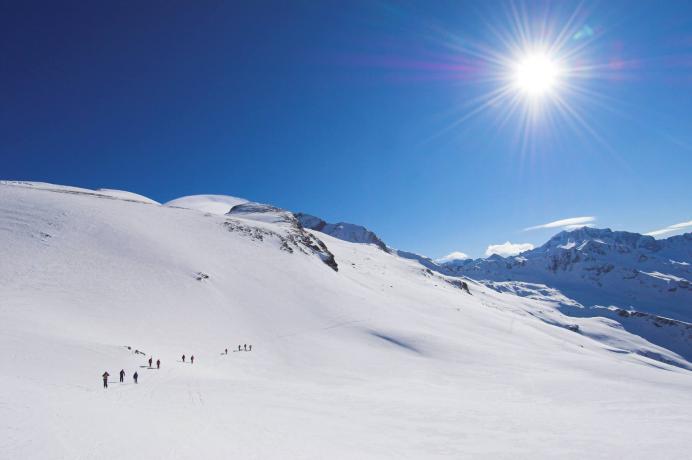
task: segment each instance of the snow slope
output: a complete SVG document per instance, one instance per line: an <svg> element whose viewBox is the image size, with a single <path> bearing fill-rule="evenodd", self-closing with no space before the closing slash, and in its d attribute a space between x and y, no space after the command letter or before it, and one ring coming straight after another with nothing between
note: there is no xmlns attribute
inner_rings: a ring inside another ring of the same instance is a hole
<svg viewBox="0 0 692 460"><path fill-rule="evenodd" d="M165 203L165 206L176 207L191 209L207 213L214 214L223 215L229 212L234 206L249 202L246 199L223 195L192 195L175 199Z"/></svg>
<svg viewBox="0 0 692 460"><path fill-rule="evenodd" d="M0 458L191 458L310 458L674 458L686 451L692 426L692 373L682 358L627 332L606 318L566 318L550 302L496 291L469 280L470 294L459 288L458 280L433 272L415 261L384 252L375 246L351 243L295 227L292 213L252 203L225 216L82 193L0 184L0 349ZM162 360L161 370L145 368L149 355ZM231 352L239 342L253 344L253 352ZM101 389L100 375L108 369L112 387ZM334 255L338 271L324 261L325 250ZM180 362L181 354L195 354L195 365ZM115 382L120 368L127 370L126 384ZM134 385L129 376L137 369L141 383ZM657 354L676 366L649 358Z"/></svg>
<svg viewBox="0 0 692 460"><path fill-rule="evenodd" d="M0 181L0 185L10 185L26 187L37 189L48 190L56 192L93 195L103 197L108 197L128 201L134 201L158 205L161 203L139 194L127 191L101 188L101 189L94 190L77 187L58 185L46 183L30 181Z"/></svg>

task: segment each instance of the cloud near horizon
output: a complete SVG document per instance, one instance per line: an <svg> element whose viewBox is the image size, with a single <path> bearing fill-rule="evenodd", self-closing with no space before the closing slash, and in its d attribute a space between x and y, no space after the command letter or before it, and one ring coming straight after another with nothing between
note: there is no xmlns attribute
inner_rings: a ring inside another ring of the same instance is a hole
<svg viewBox="0 0 692 460"><path fill-rule="evenodd" d="M596 219L594 216L586 216L582 217L575 217L563 219L539 225L529 227L524 229L524 231L528 231L532 230L548 228L556 228L563 227L568 230L571 230L585 226L591 226Z"/></svg>
<svg viewBox="0 0 692 460"><path fill-rule="evenodd" d="M435 262L442 263L449 262L455 260L463 260L471 258L467 255L467 254L460 251L453 251L453 252L435 260Z"/></svg>
<svg viewBox="0 0 692 460"><path fill-rule="evenodd" d="M488 256L495 254L505 257L516 255L522 252L530 250L534 248L534 245L530 243L520 243L516 244L508 241L503 244L489 245L485 251L485 255Z"/></svg>
<svg viewBox="0 0 692 460"><path fill-rule="evenodd" d="M683 222L671 225L667 227L649 232L644 234L650 236L657 236L675 232L680 231L687 228L692 228L692 219L691 221Z"/></svg>

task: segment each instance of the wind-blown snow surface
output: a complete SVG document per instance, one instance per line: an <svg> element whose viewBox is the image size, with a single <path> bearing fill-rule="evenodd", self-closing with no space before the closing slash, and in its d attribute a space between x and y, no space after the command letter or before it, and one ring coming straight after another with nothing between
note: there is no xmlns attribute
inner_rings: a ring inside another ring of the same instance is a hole
<svg viewBox="0 0 692 460"><path fill-rule="evenodd" d="M658 351L673 360L677 357L626 332L604 318L566 318L546 302L497 292L470 281L471 296L417 262L381 251L375 246L349 243L314 232L337 259L338 272L312 251L282 249L282 239L295 229L268 220L246 219L242 213L220 216L138 202L4 184L0 186L0 440L0 458L350 458L675 458L688 450L692 426L692 373L628 351ZM160 370L142 368L149 354L163 362ZM230 352L239 343L253 343L253 352ZM107 370L111 375L111 388L102 389L100 375ZM180 363L181 354L195 354L195 365ZM127 371L126 384L115 383L121 367ZM134 386L130 376L137 369L141 382Z"/></svg>

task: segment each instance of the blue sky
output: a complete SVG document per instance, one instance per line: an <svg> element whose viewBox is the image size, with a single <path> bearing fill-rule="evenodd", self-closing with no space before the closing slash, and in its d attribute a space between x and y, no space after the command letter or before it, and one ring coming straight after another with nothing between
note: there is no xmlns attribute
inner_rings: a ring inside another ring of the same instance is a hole
<svg viewBox="0 0 692 460"><path fill-rule="evenodd" d="M438 257L454 251L482 257L490 244L540 244L563 227L525 229L560 220L583 217L582 223L646 233L692 221L692 6L687 2L361 2L209 2L43 2L9 2L0 13L0 177L7 178L130 190L163 202L184 195L207 193L235 195L321 216L326 220L355 222L370 227L392 246ZM556 93L562 105L545 96L530 126L522 122L531 105L515 93L484 105L488 95L507 84L508 72L497 66L497 59L516 60L516 49L556 43L561 31L564 38L555 56L566 69ZM682 225L660 236L692 229Z"/></svg>

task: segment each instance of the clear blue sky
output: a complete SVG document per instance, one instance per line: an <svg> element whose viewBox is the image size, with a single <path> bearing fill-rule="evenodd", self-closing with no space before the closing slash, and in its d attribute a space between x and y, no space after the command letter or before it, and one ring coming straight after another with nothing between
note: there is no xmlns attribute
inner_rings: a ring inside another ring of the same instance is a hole
<svg viewBox="0 0 692 460"><path fill-rule="evenodd" d="M0 8L0 177L90 187L132 190L162 202L184 195L207 193L235 195L317 215L329 220L366 224L392 246L438 257L455 250L481 257L490 243L540 243L560 228L529 230L525 228L572 217L595 216L594 225L645 232L692 220L692 4L684 1L520 2L407 1L183 2L5 2ZM528 131L505 99L483 107L477 101L502 84L488 56L508 55L507 41L521 43L520 28L534 38L565 30L568 65L588 70L564 82L580 89L560 95L580 118L548 108Z"/></svg>

